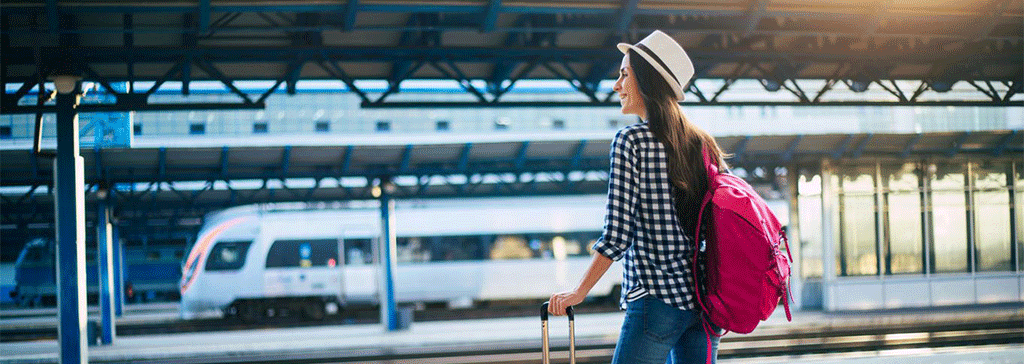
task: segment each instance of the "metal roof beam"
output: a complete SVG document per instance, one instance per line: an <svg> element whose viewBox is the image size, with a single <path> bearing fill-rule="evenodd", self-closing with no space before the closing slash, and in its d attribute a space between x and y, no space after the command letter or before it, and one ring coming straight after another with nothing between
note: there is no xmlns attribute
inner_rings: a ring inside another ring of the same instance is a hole
<svg viewBox="0 0 1024 364"><path fill-rule="evenodd" d="M784 164L790 162L793 158L796 149L804 136L802 135L796 135L790 142L786 148L781 155L781 160Z"/></svg>
<svg viewBox="0 0 1024 364"><path fill-rule="evenodd" d="M578 168L579 164L587 145L587 140L581 140L575 150L572 158L569 165L570 169Z"/></svg>
<svg viewBox="0 0 1024 364"><path fill-rule="evenodd" d="M399 169L400 173L404 173L409 169L412 151L414 147L411 143L410 145L406 145L402 153L401 160L399 165Z"/></svg>
<svg viewBox="0 0 1024 364"><path fill-rule="evenodd" d="M529 148L530 143L529 141L525 141L520 144L519 152L518 150L517 155L514 164L516 171L520 171L524 168L526 160L527 152Z"/></svg>
<svg viewBox="0 0 1024 364"><path fill-rule="evenodd" d="M354 147L351 145L346 146L343 157L341 162L339 174L341 176L346 176L349 172L351 164L353 151Z"/></svg>
<svg viewBox="0 0 1024 364"><path fill-rule="evenodd" d="M223 146L221 151L220 162L220 168L219 172L220 174L219 179L227 181L227 173L229 162L229 146Z"/></svg>
<svg viewBox="0 0 1024 364"><path fill-rule="evenodd" d="M288 177L289 168L291 161L291 146L287 144L283 149L282 155L280 163L280 177L282 180Z"/></svg>
<svg viewBox="0 0 1024 364"><path fill-rule="evenodd" d="M201 48L197 49L154 47L136 47L130 51L141 59L147 59L153 62L165 62L199 56L195 64L202 65L215 59L219 63L243 62L280 64L281 59L308 58L322 55L337 61L368 63L378 62L419 61L487 62L508 61L516 62L541 61L592 62L599 59L621 60L621 52L607 48L561 48L543 44L552 37L544 33L528 45L503 49L499 52L487 47L462 47L376 46L370 47L356 46L346 47L326 46L318 47L262 46L227 48ZM788 62L799 64L810 62L831 63L854 62L873 62L877 66L890 66L901 63L933 64L949 60L950 53L893 51L866 52L854 50L838 50L822 51L776 48L772 49L692 49L688 51L691 57L710 63L733 62L740 60L762 63ZM984 64L988 66L1019 64L1021 57L1016 49L973 49L955 53L964 56L960 60ZM124 47L92 47L78 57L85 63L111 63L124 62ZM5 54L8 66L34 64L31 47L12 47L9 54ZM53 57L63 51L60 47L39 47L44 56ZM8 82L22 82L26 77L14 80Z"/></svg>
<svg viewBox="0 0 1024 364"><path fill-rule="evenodd" d="M945 151L945 155L948 157L952 157L961 151L964 144L972 132L968 131L960 134L950 147L950 148Z"/></svg>
<svg viewBox="0 0 1024 364"><path fill-rule="evenodd" d="M623 0L621 8L619 10L619 17L614 28L614 35L621 35L625 34L630 24L632 23L638 7L639 0Z"/></svg>
<svg viewBox="0 0 1024 364"><path fill-rule="evenodd" d="M744 36L750 36L758 26L761 20L766 14L767 5L771 0L751 0L750 6L747 11L747 15L741 30Z"/></svg>
<svg viewBox="0 0 1024 364"><path fill-rule="evenodd" d="M358 0L348 0L342 10L342 29L345 31L350 31L354 29L355 24L360 5Z"/></svg>
<svg viewBox="0 0 1024 364"><path fill-rule="evenodd" d="M320 57L323 59L316 63L321 66L322 69L334 78L342 80L350 90L358 95L362 100L364 104L370 101L369 97L360 89L354 84L354 80L345 73L343 69L333 62L325 57Z"/></svg>
<svg viewBox="0 0 1024 364"><path fill-rule="evenodd" d="M861 140L853 151L851 157L854 158L859 158L863 153L868 143L871 139L873 135L872 133L867 133Z"/></svg>
<svg viewBox="0 0 1024 364"><path fill-rule="evenodd" d="M1000 140L998 144L993 149L991 154L994 156L1001 156L1005 151L1010 142L1014 136L1018 131L1016 130L1010 130L1010 132Z"/></svg>
<svg viewBox="0 0 1024 364"><path fill-rule="evenodd" d="M209 60L203 59L196 59L196 64L208 74L212 77L218 80L228 88L233 93L241 97L244 103L249 104L255 103L250 99L248 95L243 92L233 85L233 80L229 79L212 64Z"/></svg>
<svg viewBox="0 0 1024 364"><path fill-rule="evenodd" d="M907 158L912 152L914 147L922 137L924 135L919 133L914 135L908 143L904 146L903 150L900 154L901 158Z"/></svg>
<svg viewBox="0 0 1024 364"><path fill-rule="evenodd" d="M458 160L456 167L457 170L464 171L468 171L470 153L474 143L466 143L463 147Z"/></svg>
<svg viewBox="0 0 1024 364"><path fill-rule="evenodd" d="M157 180L162 181L166 180L167 152L167 147L160 147L158 151L158 161Z"/></svg>
<svg viewBox="0 0 1024 364"><path fill-rule="evenodd" d="M198 34L209 34L211 0L199 0L198 9Z"/></svg>
<svg viewBox="0 0 1024 364"><path fill-rule="evenodd" d="M501 0L489 0L487 3L481 17L481 23L480 30L485 33L489 33L494 31L494 26L501 9Z"/></svg>

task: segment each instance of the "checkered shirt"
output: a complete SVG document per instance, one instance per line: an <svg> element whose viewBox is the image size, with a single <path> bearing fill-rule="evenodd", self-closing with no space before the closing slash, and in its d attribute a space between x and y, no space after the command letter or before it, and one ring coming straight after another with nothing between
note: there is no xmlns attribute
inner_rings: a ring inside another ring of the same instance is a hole
<svg viewBox="0 0 1024 364"><path fill-rule="evenodd" d="M664 147L643 122L620 129L611 143L609 184L607 210L603 234L593 246L595 251L613 260L624 260L622 291L620 307L625 310L626 303L650 295L680 309L694 309L694 281L691 269L693 254L693 233L684 230L677 222L672 186L669 181L667 158Z"/></svg>

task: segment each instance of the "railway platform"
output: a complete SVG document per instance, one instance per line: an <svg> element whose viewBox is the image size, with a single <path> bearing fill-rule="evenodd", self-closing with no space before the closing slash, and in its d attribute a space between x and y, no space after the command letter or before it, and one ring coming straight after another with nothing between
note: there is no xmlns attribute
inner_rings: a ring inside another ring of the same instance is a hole
<svg viewBox="0 0 1024 364"><path fill-rule="evenodd" d="M170 363L288 362L415 363L516 363L539 362L540 334L539 317L504 318L450 321L415 322L407 331L385 332L375 324L129 336L118 337L114 345L89 347L91 363L134 362ZM754 362L875 363L866 359L898 356L936 358L982 358L981 362L1021 363L1024 352L1024 305L1001 305L968 310L940 309L844 313L794 312L793 322L787 322L781 310L749 335L728 334L719 348L722 362L750 363ZM576 339L579 362L603 362L611 355L622 320L622 312L576 315ZM57 363L58 343L52 340L0 344L1 363ZM552 317L550 323L554 359L566 358L569 331L564 317ZM833 356L846 351L846 357ZM950 347L966 347L961 351Z"/></svg>

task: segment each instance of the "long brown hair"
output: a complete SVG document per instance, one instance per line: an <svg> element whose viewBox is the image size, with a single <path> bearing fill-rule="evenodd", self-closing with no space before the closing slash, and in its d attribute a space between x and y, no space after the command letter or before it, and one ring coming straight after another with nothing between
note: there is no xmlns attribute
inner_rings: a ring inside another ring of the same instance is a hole
<svg viewBox="0 0 1024 364"><path fill-rule="evenodd" d="M684 227L691 230L695 227L697 213L707 188L707 176L701 151L705 147L719 166L724 166L724 156L714 137L690 122L681 111L676 97L667 80L641 56L635 50L629 50L630 62L638 89L646 109L647 123L653 134L663 145L666 151L670 182L672 183L678 222Z"/></svg>

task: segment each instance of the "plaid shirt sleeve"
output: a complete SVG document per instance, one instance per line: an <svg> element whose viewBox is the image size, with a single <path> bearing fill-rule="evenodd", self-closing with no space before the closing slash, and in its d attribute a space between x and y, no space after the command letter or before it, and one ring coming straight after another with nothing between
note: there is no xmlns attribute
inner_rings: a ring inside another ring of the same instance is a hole
<svg viewBox="0 0 1024 364"><path fill-rule="evenodd" d="M623 258L633 242L634 232L635 227L631 217L635 215L637 197L639 172L636 165L636 147L631 139L631 134L628 128L619 131L612 142L610 150L610 166L607 208L603 233L593 247L595 251L613 260L619 260Z"/></svg>

